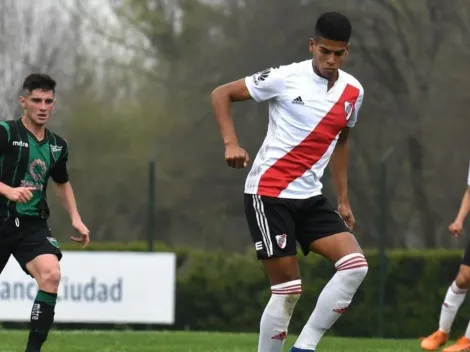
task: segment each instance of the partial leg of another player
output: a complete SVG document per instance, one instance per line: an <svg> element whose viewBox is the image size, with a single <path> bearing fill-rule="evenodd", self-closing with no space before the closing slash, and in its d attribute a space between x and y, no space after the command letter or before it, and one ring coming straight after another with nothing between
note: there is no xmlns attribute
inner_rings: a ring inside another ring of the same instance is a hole
<svg viewBox="0 0 470 352"><path fill-rule="evenodd" d="M449 338L449 334L454 320L457 313L466 296L470 283L470 247L467 247L464 257L457 276L448 289L442 305L441 310L438 330L421 340L421 348L428 351L435 351L447 342ZM444 349L443 352L456 352L470 350L470 326L469 326L464 336L459 339L455 344Z"/></svg>
<svg viewBox="0 0 470 352"><path fill-rule="evenodd" d="M310 250L323 256L333 263L337 271L321 292L318 298L316 306L314 310L294 345L291 350L293 352L309 352L314 351L320 340L328 329L330 329L340 316L346 311L352 300L354 295L368 272L368 265L361 249L354 236L348 232L342 232L316 240L310 246Z"/></svg>

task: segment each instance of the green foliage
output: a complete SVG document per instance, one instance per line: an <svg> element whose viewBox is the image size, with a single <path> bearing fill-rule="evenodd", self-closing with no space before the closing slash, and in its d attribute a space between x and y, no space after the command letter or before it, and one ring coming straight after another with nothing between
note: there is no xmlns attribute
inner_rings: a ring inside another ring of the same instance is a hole
<svg viewBox="0 0 470 352"><path fill-rule="evenodd" d="M264 274L261 264L251 254L232 254L220 251L207 252L188 248L173 249L159 243L155 245L157 251L175 251L178 258L176 319L175 329L257 332L260 316L270 296L269 283ZM385 326L386 337L401 338L416 338L432 332L437 326L441 304L449 285L457 273L461 255L461 251L433 250L431 251L392 251L388 253L386 269ZM379 280L378 253L373 250L365 252L369 262L369 273L356 295L350 308L338 321L330 333L339 336L375 336L377 332L379 292ZM299 333L314 308L318 295L334 273L334 269L330 263L318 256L311 255L299 258L303 283L303 294L296 308L290 329L291 333ZM127 243L94 243L89 250L136 251L146 251L146 244L139 242ZM454 333L461 333L465 330L470 312L469 307L463 306L457 317L453 329ZM65 246L66 250L78 247Z"/></svg>

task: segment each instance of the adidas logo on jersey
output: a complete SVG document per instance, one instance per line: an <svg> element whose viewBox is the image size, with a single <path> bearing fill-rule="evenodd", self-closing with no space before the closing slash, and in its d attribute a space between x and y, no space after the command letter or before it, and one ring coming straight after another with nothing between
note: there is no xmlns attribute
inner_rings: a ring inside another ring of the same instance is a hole
<svg viewBox="0 0 470 352"><path fill-rule="evenodd" d="M299 96L293 100L292 101L293 105L294 104L304 105L304 103L301 97Z"/></svg>
<svg viewBox="0 0 470 352"><path fill-rule="evenodd" d="M21 141L13 141L12 144L14 146L22 147L26 147L26 148L28 147L28 143Z"/></svg>

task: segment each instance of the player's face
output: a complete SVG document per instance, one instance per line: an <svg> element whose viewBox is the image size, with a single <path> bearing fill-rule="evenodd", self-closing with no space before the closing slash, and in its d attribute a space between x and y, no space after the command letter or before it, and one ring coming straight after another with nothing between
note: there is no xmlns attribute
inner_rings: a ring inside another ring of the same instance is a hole
<svg viewBox="0 0 470 352"><path fill-rule="evenodd" d="M316 69L317 69L319 74L327 79L335 76L338 70L344 62L348 54L348 43L346 42L329 40L321 37L314 39L310 39L309 43L310 51L313 55Z"/></svg>
<svg viewBox="0 0 470 352"><path fill-rule="evenodd" d="M51 91L40 90L34 90L28 95L20 97L20 102L22 106L25 111L25 116L34 124L38 126L44 126L47 122L54 108L55 104L55 100L54 93Z"/></svg>

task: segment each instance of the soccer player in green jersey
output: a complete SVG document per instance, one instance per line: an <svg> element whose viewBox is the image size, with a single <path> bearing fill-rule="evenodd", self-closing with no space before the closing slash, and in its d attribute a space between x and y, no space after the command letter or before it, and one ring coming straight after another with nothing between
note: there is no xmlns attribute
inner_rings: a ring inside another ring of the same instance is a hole
<svg viewBox="0 0 470 352"><path fill-rule="evenodd" d="M32 324L25 352L38 352L46 340L53 321L58 289L61 276L59 262L62 256L58 241L53 237L47 223L49 212L46 195L49 176L54 182L56 194L61 198L63 205L70 217L73 228L78 232L78 236L72 236L71 240L86 247L89 242L89 231L82 221L78 211L67 169L68 150L66 141L45 127L55 106L55 92L56 82L47 74L31 74L24 80L20 103L25 112L21 119L0 122L0 274L6 265L12 254L23 270L37 281L39 289L33 305L30 320Z"/></svg>

